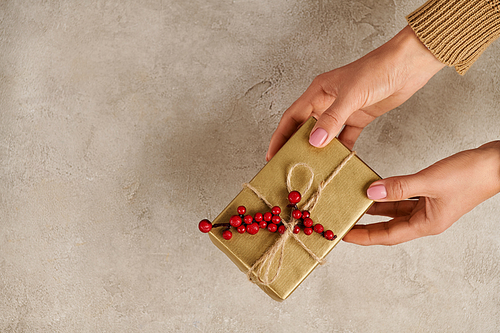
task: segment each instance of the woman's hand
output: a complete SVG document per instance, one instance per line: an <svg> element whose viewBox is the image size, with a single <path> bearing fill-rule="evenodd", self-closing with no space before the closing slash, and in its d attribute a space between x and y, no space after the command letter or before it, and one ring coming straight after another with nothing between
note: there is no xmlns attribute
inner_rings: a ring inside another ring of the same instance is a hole
<svg viewBox="0 0 500 333"><path fill-rule="evenodd" d="M315 116L318 120L311 133L310 142L313 146L322 147L331 141L341 129L345 125L338 139L351 149L362 130L366 126L377 117L403 103L425 84L436 73L444 66L420 41L408 25L390 41L353 63L318 76L304 93L284 114L278 126L271 139L266 159L270 160L281 147L310 116Z"/></svg>
<svg viewBox="0 0 500 333"><path fill-rule="evenodd" d="M424 236L439 234L447 229L462 216L471 210L480 203L500 192L500 141L494 141L472 150L464 151L442 160L427 168L413 175L393 177L374 182L367 191L368 198L378 201L367 212L372 215L381 215L394 218L387 222L356 226L344 237L344 241L361 245L394 245ZM403 200L416 196L421 197L417 200Z"/></svg>

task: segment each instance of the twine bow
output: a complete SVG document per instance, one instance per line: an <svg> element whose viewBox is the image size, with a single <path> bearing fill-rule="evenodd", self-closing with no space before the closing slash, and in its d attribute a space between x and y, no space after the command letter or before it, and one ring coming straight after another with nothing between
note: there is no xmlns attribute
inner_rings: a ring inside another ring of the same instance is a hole
<svg viewBox="0 0 500 333"><path fill-rule="evenodd" d="M299 222L291 214L289 221L282 221L286 228L285 233L282 234L252 266L247 272L247 276L253 283L252 275L254 272L260 284L267 286L273 283L278 277L280 273L284 259L285 253L285 245L290 236L316 261L322 265L326 262L319 257L306 246L293 232L293 228ZM307 210L311 212L314 208L320 197L324 188L328 185L346 164L356 153L353 151L342 161L328 177L320 183L314 195L313 193L301 210ZM290 168L287 177L287 188L288 192L292 192L291 179L295 168L300 167L304 167L311 172L311 176L309 182L303 194L307 193L312 185L314 178L314 172L310 166L305 163L297 163ZM254 187L248 183L242 184L254 192L269 208L273 207L263 195ZM269 277L272 262L279 252L279 262L276 272L273 277Z"/></svg>

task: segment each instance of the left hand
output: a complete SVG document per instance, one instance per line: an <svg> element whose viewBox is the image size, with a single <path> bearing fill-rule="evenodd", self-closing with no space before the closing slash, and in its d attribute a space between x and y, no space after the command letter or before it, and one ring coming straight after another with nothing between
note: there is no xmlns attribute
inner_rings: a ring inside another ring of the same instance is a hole
<svg viewBox="0 0 500 333"><path fill-rule="evenodd" d="M493 141L478 148L461 152L442 160L423 170L413 175L392 177L377 181L371 184L367 192L368 197L377 202L369 209L368 214L392 217L390 221L366 225L356 225L342 240L361 245L394 245L422 237L442 233L461 217L482 202L500 192L500 141ZM419 200L404 200L412 197L419 197Z"/></svg>
<svg viewBox="0 0 500 333"><path fill-rule="evenodd" d="M300 98L291 105L284 113L275 132L272 136L266 156L268 162L295 132L309 117L313 116L318 120L310 134L309 142L316 147L324 147L340 132L338 139L351 150L361 132L368 124L379 116L400 105L409 98L418 90L435 74L445 66L427 48L419 39L410 27L406 26L392 39L363 57L349 64L318 76Z"/></svg>

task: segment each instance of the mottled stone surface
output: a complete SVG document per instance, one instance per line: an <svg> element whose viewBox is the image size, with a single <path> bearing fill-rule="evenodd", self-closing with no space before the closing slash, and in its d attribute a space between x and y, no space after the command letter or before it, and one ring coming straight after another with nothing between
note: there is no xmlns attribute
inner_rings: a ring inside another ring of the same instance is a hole
<svg viewBox="0 0 500 333"><path fill-rule="evenodd" d="M494 332L500 327L500 197L494 197L474 209L443 234L392 247L363 247L342 243L327 257L329 264L316 270L286 302L276 303L250 282L197 228L197 222L203 217L214 218L239 191L241 183L249 180L263 165L269 139L285 109L300 95L316 75L355 60L392 37L405 25L404 16L424 1L411 0L308 1L302 0L144 1L1 2L0 11L0 332L419 332ZM426 86L402 106L375 121L363 133L355 147L361 157L383 177L417 171L449 155L500 137L500 43L494 43L463 78L448 68L437 74Z"/></svg>

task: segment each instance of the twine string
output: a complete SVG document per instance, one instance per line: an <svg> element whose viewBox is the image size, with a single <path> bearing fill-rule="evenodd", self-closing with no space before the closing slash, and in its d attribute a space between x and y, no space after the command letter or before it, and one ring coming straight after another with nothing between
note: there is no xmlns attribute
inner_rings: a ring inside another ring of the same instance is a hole
<svg viewBox="0 0 500 333"><path fill-rule="evenodd" d="M323 190L333 179L347 163L356 153L355 151L352 151L336 168L330 175L327 179L322 181L318 187L316 192L312 195L308 201L303 207L302 209L312 211L314 208L321 195Z"/></svg>
<svg viewBox="0 0 500 333"><path fill-rule="evenodd" d="M287 189L290 193L293 189L291 182L292 177L295 169L296 168L301 166L306 168L311 174L309 181L306 187L303 191L298 191L304 195L308 192L312 185L314 178L314 172L312 168L308 165L306 163L300 162L302 163L297 163L291 167L288 173L287 178Z"/></svg>
<svg viewBox="0 0 500 333"><path fill-rule="evenodd" d="M253 283L252 275L254 272L260 284L267 286L273 283L279 276L283 263L285 255L285 245L288 239L291 237L317 262L322 265L326 262L311 250L293 233L293 229L298 222L291 214L289 221L281 219L286 228L285 233L281 235L253 265L247 272L247 276ZM302 210L312 211L319 199L323 190L334 178L347 163L356 153L353 150L335 169L328 177L320 183L316 191L302 208ZM311 187L315 176L314 172L310 166L305 163L297 163L290 168L287 177L287 188L289 193L292 190L291 181L295 168L301 166L307 168L311 174L310 179L303 194L307 193ZM248 188L258 196L268 207L272 209L273 205L253 186L249 182L242 185ZM279 260L277 269L273 277L269 279L269 274L271 269L271 265L279 251Z"/></svg>

